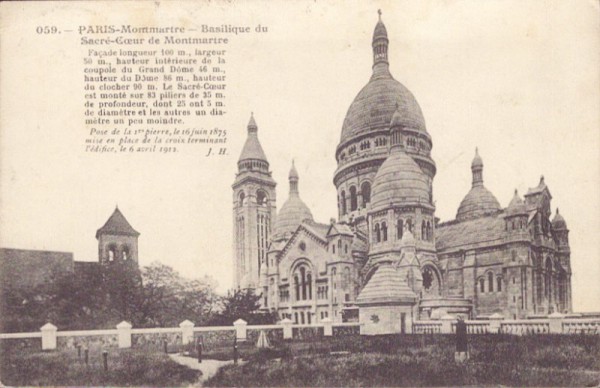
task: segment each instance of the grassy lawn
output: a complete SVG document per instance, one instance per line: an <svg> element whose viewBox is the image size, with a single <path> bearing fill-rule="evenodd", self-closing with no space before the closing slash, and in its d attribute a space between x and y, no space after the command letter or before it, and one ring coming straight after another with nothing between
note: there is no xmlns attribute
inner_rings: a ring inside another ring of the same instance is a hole
<svg viewBox="0 0 600 388"><path fill-rule="evenodd" d="M201 373L176 363L163 353L144 350L126 349L110 349L108 357L108 372L104 372L101 351L90 351L89 358L89 365L86 366L82 359L78 359L77 350L69 350L49 352L20 351L9 354L2 352L0 360L0 380L4 385L13 386L83 386L178 386L187 385L198 380Z"/></svg>
<svg viewBox="0 0 600 388"><path fill-rule="evenodd" d="M244 365L223 367L206 385L212 386L443 386L499 384L513 386L594 386L600 384L600 339L596 336L541 335L521 337L502 335L486 335L470 336L471 361L457 366L454 362L454 345L452 336L437 335L433 336L394 336L321 338L317 340L298 343L279 343L275 352L254 352L248 356L251 361Z"/></svg>

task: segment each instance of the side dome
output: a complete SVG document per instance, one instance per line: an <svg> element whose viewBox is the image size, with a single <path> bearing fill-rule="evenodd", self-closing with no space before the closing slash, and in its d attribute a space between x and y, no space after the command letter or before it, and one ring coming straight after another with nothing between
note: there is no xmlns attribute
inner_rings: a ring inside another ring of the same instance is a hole
<svg viewBox="0 0 600 388"><path fill-rule="evenodd" d="M559 209L557 208L555 217L554 217L552 221L552 225L555 230L566 229L567 229L566 221L564 220L563 216L559 213Z"/></svg>
<svg viewBox="0 0 600 388"><path fill-rule="evenodd" d="M299 195L298 186L299 177L293 162L289 175L290 191L289 197L283 205L277 216L274 228L274 236L280 237L284 237L286 234L294 232L299 225L305 220L313 221L313 217L311 212L307 205L302 201Z"/></svg>
<svg viewBox="0 0 600 388"><path fill-rule="evenodd" d="M371 210L375 211L383 209L392 204L430 204L429 186L427 177L412 158L400 147L394 147L390 155L380 167L373 182L371 202Z"/></svg>
<svg viewBox="0 0 600 388"><path fill-rule="evenodd" d="M471 165L472 175L472 187L462 201L457 212L456 219L460 221L472 219L496 213L501 209L499 202L496 198L483 184L483 162L476 148L476 153Z"/></svg>
<svg viewBox="0 0 600 388"><path fill-rule="evenodd" d="M500 210L500 205L497 199L489 190L482 186L478 186L472 188L462 201L457 212L456 220L465 220L472 219L495 213Z"/></svg>

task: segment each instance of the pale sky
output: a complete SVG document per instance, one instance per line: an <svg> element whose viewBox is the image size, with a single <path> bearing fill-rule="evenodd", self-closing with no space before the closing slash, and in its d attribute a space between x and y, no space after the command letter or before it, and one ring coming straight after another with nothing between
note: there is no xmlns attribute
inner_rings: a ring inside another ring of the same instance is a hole
<svg viewBox="0 0 600 388"><path fill-rule="evenodd" d="M300 176L300 193L318 222L326 222L337 215L335 188L332 181L336 164L334 156L346 110L371 75L371 39L379 7L389 35L390 73L416 95L433 141L432 155L438 168L434 183L435 214L443 221L453 219L460 202L471 186L470 165L476 145L484 162L484 184L506 207L516 187L522 195L543 176L553 196L552 209L560 208L570 230L573 295L575 311L600 311L600 72L600 20L597 0L567 1L415 1L351 2L319 1L230 3L226 2L127 2L114 7L99 3L1 3L0 146L0 247L72 251L76 260L97 260L96 229L102 226L117 205L139 233L140 265L160 261L191 277L213 276L222 292L233 285L231 189L251 110L255 113L259 136L277 183L278 209L288 196L287 176L293 157ZM228 49L228 116L216 119L192 119L188 125L207 128L218 127L228 129L230 154L220 158L204 158L203 147L174 155L103 155L83 153L81 145L87 131L83 121L82 49L77 35L41 36L34 33L37 25L55 25L68 30L82 25L107 23L166 26L173 25L227 24L269 27L269 33L232 37Z"/></svg>

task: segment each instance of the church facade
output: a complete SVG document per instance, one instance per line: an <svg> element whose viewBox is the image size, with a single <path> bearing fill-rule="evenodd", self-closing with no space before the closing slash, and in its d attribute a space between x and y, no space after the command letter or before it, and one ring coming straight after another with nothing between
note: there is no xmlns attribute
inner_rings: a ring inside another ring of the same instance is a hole
<svg viewBox="0 0 600 388"><path fill-rule="evenodd" d="M298 323L313 323L328 318L334 321L356 319L358 310L379 312L369 317L379 320L379 314L389 314L402 332L411 320L435 318L448 314L462 314L472 318L484 318L496 313L514 319L572 311L570 253L567 224L557 209L552 219L551 194L543 178L521 198L517 191L507 207L502 207L484 184L483 161L476 150L472 165L472 187L461 202L454 220L441 223L436 216L432 189L437 166L431 156L433 140L427 130L421 109L413 94L391 75L388 57L389 35L380 17L372 38L373 64L371 77L348 108L335 154L338 165L333 177L337 193L338 220L318 223L300 196L300 178L293 164L289 173L289 195L280 210L276 211L276 184L271 175L269 163L258 139L258 127L253 116L248 125L248 136L238 162L238 169L233 186L233 247L236 288L253 288L262 296L262 307ZM381 306L396 306L388 311Z"/></svg>

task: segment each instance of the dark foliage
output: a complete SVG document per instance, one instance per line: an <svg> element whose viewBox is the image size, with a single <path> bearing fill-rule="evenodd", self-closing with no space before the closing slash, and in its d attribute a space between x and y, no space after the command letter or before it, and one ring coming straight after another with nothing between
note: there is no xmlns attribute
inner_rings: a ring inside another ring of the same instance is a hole
<svg viewBox="0 0 600 388"><path fill-rule="evenodd" d="M260 307L260 300L261 296L255 294L254 290L250 289L243 290L239 290L229 291L227 296L223 299L222 304L223 308L221 312L216 314L210 321L209 325L222 326L228 326L233 324L237 319L242 319L250 325L273 324L277 321L278 317L276 312L263 312L259 311Z"/></svg>

